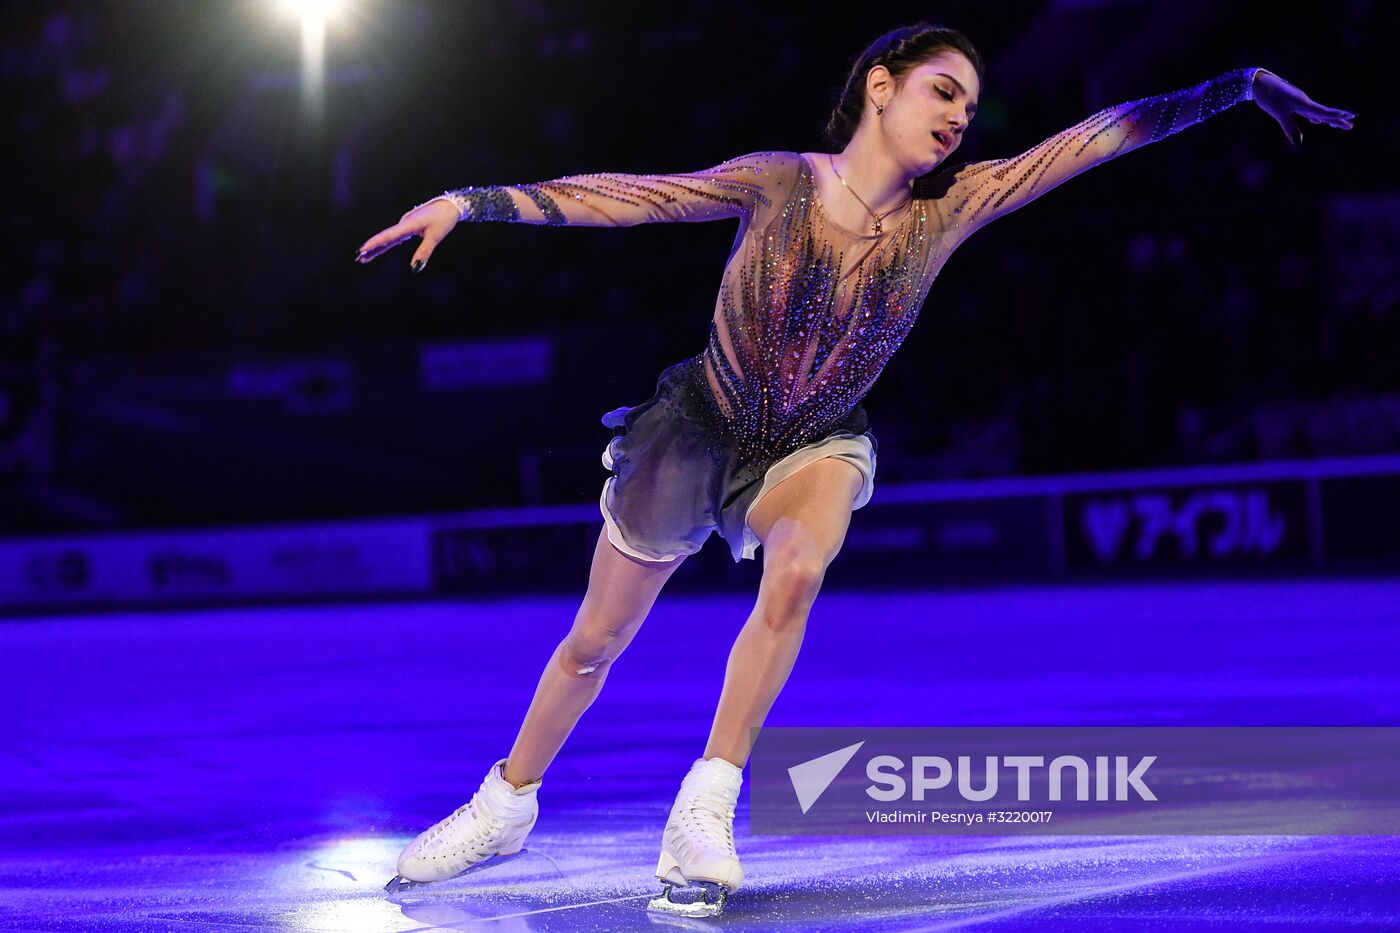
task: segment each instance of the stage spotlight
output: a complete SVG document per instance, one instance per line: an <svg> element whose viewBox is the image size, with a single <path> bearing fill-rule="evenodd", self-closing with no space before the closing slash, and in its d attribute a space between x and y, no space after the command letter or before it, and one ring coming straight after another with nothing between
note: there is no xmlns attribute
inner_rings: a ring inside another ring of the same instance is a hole
<svg viewBox="0 0 1400 933"><path fill-rule="evenodd" d="M345 0L281 0L280 4L283 9L298 16L301 24L301 82L305 116L315 125L319 125L323 115L325 103L325 44L327 21L343 12L346 5Z"/></svg>
<svg viewBox="0 0 1400 933"><path fill-rule="evenodd" d="M281 0L281 6L286 10L300 17L304 23L315 21L323 22L341 12L345 5L344 0Z"/></svg>

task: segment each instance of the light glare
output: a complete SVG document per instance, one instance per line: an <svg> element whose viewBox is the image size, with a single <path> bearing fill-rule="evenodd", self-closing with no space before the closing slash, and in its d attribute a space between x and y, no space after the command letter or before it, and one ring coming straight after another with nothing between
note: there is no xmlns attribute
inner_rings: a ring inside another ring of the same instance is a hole
<svg viewBox="0 0 1400 933"><path fill-rule="evenodd" d="M304 23L310 21L323 21L338 14L344 7L344 0L281 0L283 8L301 18Z"/></svg>
<svg viewBox="0 0 1400 933"><path fill-rule="evenodd" d="M315 125L320 123L324 110L325 84L325 43L328 20L344 12L347 0L279 0L283 10L296 15L300 19L301 43L301 87L305 114Z"/></svg>

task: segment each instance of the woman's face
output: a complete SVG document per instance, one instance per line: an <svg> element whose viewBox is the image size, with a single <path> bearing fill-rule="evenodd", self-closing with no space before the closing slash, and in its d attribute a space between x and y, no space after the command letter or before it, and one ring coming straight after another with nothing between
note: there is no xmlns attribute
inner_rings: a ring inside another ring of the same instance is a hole
<svg viewBox="0 0 1400 933"><path fill-rule="evenodd" d="M876 119L886 138L886 145L914 176L925 174L947 159L959 146L976 112L981 89L972 63L960 52L944 51L936 54L906 73L902 86L894 93L894 84L884 68L872 69L867 83L871 101L885 101L884 113ZM867 106L874 117L873 107Z"/></svg>

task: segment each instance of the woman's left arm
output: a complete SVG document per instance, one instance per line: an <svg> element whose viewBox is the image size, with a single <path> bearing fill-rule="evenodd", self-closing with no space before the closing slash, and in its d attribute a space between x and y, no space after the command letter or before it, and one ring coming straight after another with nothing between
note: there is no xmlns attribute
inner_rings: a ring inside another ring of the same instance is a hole
<svg viewBox="0 0 1400 933"><path fill-rule="evenodd" d="M1349 130L1353 113L1319 104L1297 88L1263 68L1240 68L1189 88L1105 108L1016 157L963 164L935 177L931 187L944 206L948 228L962 239L993 220L1024 205L1085 170L1194 125L1242 101L1253 100L1279 123L1292 141L1302 142L1301 123L1295 116Z"/></svg>

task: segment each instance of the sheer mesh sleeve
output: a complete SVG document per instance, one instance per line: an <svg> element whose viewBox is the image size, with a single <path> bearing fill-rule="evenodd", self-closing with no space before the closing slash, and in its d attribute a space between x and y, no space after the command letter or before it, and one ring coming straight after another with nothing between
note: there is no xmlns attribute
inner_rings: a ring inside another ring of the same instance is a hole
<svg viewBox="0 0 1400 933"><path fill-rule="evenodd" d="M1013 158L962 164L937 177L932 185L945 207L945 218L950 228L960 228L960 240L993 220L1019 208L1089 168L1192 126L1242 101L1253 99L1253 79L1260 68L1240 68L1188 88L1108 107Z"/></svg>
<svg viewBox="0 0 1400 933"><path fill-rule="evenodd" d="M462 221L496 221L554 225L626 227L649 222L695 222L737 217L751 219L756 212L771 203L769 191L770 165L782 154L771 152L756 152L731 159L713 167L690 173L670 174L599 173L572 175L541 182L455 189L438 196L454 202Z"/></svg>

